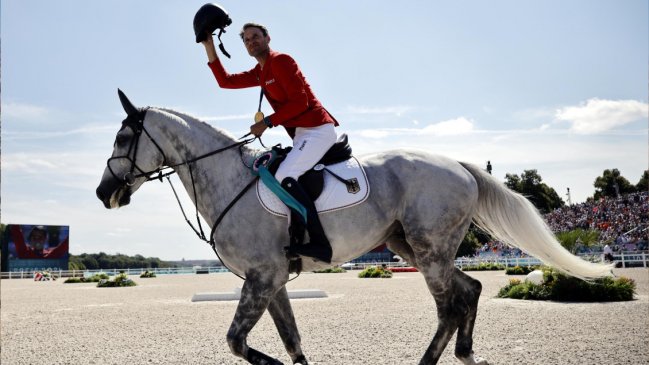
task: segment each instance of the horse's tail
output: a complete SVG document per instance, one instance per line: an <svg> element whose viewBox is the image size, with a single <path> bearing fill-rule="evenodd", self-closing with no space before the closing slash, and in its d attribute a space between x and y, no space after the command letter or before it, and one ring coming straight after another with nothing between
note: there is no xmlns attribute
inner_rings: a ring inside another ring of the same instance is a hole
<svg viewBox="0 0 649 365"><path fill-rule="evenodd" d="M486 232L502 242L520 249L549 265L572 276L587 280L610 275L613 265L596 264L585 261L572 254L560 244L535 207L523 196L510 190L500 182L478 167L467 163L460 164L473 175L478 185L479 196L476 211L473 218L475 223Z"/></svg>

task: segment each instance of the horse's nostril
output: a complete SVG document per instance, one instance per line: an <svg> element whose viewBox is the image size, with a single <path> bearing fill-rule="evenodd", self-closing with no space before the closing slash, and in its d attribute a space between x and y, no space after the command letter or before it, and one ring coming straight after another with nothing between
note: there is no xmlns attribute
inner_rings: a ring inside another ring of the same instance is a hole
<svg viewBox="0 0 649 365"><path fill-rule="evenodd" d="M96 196L97 196L99 200L104 201L104 195L102 191L101 192L100 188L97 188L96 191Z"/></svg>

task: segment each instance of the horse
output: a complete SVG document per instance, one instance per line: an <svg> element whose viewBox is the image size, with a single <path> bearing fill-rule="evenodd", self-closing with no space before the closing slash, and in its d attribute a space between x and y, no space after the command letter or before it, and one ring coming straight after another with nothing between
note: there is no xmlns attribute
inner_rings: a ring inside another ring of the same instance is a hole
<svg viewBox="0 0 649 365"><path fill-rule="evenodd" d="M562 247L532 204L477 166L416 150L395 150L358 156L372 188L367 200L361 204L332 213L322 214L320 218L333 250L332 264L302 258L303 271L312 271L347 262L383 244L415 267L423 276L436 304L438 323L436 331L419 364L436 364L454 333L458 332L454 354L464 365L483 365L489 363L473 353L473 331L482 284L454 266L455 254L472 221L495 238L509 245L519 248L567 274L587 280L610 275L611 266L583 261ZM120 90L120 99L127 116L116 136L112 155L108 160L96 193L106 208L116 208L129 204L132 195L145 183L166 167L173 167L203 219L212 227L211 239L221 260L232 272L245 278L236 312L226 337L231 353L253 364L282 364L282 362L256 350L247 343L248 334L267 309L272 318L293 364L308 364L300 343L300 336L285 286L292 272L284 248L289 241L286 218L272 215L262 209L254 191L241 189L254 177L243 161L250 160L260 152L227 133L189 115L169 109L152 107L136 108Z"/></svg>

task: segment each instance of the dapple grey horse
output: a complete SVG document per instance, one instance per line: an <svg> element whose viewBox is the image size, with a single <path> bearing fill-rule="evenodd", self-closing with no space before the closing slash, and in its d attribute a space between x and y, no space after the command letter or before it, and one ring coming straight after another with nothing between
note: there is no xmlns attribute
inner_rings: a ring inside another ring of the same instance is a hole
<svg viewBox="0 0 649 365"><path fill-rule="evenodd" d="M610 266L583 261L562 248L537 211L524 197L507 189L504 185L478 167L419 151L395 150L360 157L371 187L371 193L365 203L320 217L333 249L332 265L343 263L359 256L383 243L410 263L423 275L437 306L438 328L420 363L436 364L453 334L458 331L454 355L464 364L488 364L485 360L473 355L472 336L482 284L454 267L455 254L472 221L499 240L522 250L571 275L585 279L610 275ZM292 362L296 364L308 364L300 344L300 338L285 286L289 277L289 262L283 249L289 241L286 219L267 213L260 205L253 189L248 190L231 206L233 199L253 177L242 161L251 159L260 152L246 146L231 148L238 141L227 133L188 115L162 108L137 109L120 91L120 98L127 115L116 137L113 151L96 192L107 209L128 205L131 197L150 176L166 166L173 166L201 216L212 227L221 216L220 225L212 237L222 260L233 272L246 277L237 310L226 337L232 353L254 364L282 364L276 360L250 347L247 342L248 335L266 309L270 313ZM329 266L304 257L303 270L310 271ZM228 204L232 209L222 215ZM210 157L195 159L206 154Z"/></svg>

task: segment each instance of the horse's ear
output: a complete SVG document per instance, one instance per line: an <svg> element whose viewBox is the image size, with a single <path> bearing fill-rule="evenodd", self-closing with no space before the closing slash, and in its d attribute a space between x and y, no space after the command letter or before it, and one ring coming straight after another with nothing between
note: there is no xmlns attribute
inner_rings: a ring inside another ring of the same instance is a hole
<svg viewBox="0 0 649 365"><path fill-rule="evenodd" d="M118 95L122 105L124 109L128 116L134 115L138 113L139 111L131 102L126 96L119 88L118 91Z"/></svg>

